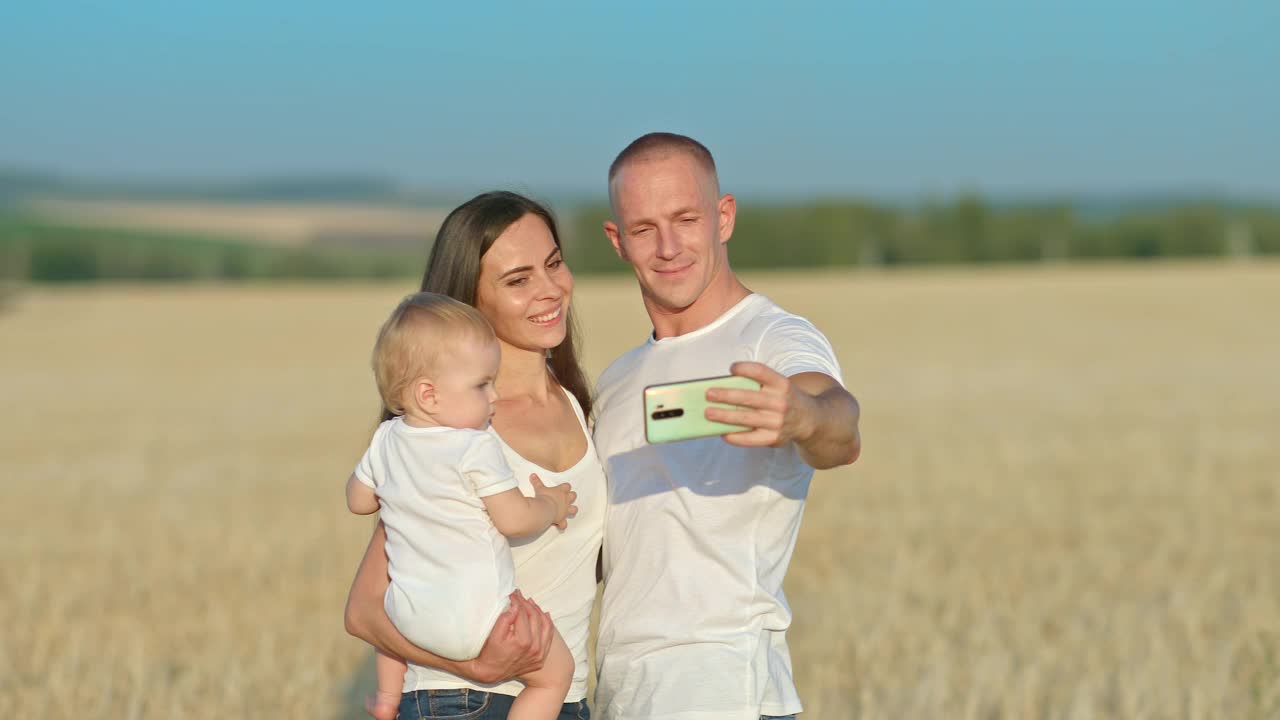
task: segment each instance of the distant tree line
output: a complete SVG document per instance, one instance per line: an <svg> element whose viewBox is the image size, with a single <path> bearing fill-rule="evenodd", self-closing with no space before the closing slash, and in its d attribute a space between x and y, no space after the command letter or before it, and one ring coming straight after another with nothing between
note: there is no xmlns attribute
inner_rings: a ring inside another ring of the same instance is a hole
<svg viewBox="0 0 1280 720"><path fill-rule="evenodd" d="M1031 262L1082 259L1238 256L1280 254L1280 210L1266 207L1234 207L1213 203L1196 203L1160 208L1123 211L1100 217L1085 217L1068 205L991 206L975 196L963 196L953 200L902 207L853 201L829 201L790 205L740 204L729 255L737 268L800 268L820 266L883 266L954 263ZM601 228L609 213L607 205L577 210L566 230L569 261L576 270L603 271L627 269L616 257Z"/></svg>
<svg viewBox="0 0 1280 720"><path fill-rule="evenodd" d="M380 278L406 276L421 271L421 257L400 252L351 250L316 246L287 247L251 241L166 232L68 227L12 218L0 222L0 280L41 282L136 281Z"/></svg>
<svg viewBox="0 0 1280 720"><path fill-rule="evenodd" d="M898 266L924 264L1280 255L1280 209L1201 202L1086 215L1065 204L994 206L973 195L950 200L902 206L855 201L826 201L790 205L742 203L730 247L736 269L803 268L833 266ZM282 278L411 278L421 273L427 250L365 247L339 243L284 247L235 238L219 238L172 232L69 227L20 215L0 216L0 280L71 283L100 280L244 280ZM609 213L606 205L586 205L560 215L567 259L577 273L625 271L601 229Z"/></svg>

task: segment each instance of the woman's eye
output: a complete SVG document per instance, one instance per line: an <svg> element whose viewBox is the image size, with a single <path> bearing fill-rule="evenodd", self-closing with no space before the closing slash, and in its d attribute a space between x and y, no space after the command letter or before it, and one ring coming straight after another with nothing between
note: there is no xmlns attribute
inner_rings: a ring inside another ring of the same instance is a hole
<svg viewBox="0 0 1280 720"><path fill-rule="evenodd" d="M508 282L508 286L512 287L516 287L521 286L527 283L528 278L524 277L514 279Z"/></svg>
<svg viewBox="0 0 1280 720"><path fill-rule="evenodd" d="M554 269L561 267L563 264L563 260L559 258L555 260L551 261L548 265L549 268Z"/></svg>

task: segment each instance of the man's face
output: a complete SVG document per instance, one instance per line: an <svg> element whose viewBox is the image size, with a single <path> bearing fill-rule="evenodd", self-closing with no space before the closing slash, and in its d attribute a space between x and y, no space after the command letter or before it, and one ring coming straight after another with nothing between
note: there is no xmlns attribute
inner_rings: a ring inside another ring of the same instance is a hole
<svg viewBox="0 0 1280 720"><path fill-rule="evenodd" d="M620 257L632 266L648 304L666 312L681 312L701 298L719 275L727 271L726 243L732 231L734 215L734 199L730 196L719 197L714 177L692 157L684 153L673 152L659 157L633 160L619 170L611 185L611 196L616 222L606 223L605 229Z"/></svg>

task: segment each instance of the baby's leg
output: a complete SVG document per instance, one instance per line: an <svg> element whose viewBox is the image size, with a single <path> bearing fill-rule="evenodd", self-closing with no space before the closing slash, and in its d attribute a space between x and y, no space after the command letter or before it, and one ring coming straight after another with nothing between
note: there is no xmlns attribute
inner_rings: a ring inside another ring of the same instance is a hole
<svg viewBox="0 0 1280 720"><path fill-rule="evenodd" d="M558 630L554 635L549 653L541 669L519 678L526 686L515 700L507 720L554 720L560 713L573 678L574 660Z"/></svg>
<svg viewBox="0 0 1280 720"><path fill-rule="evenodd" d="M403 660L378 650L376 654L375 666L377 681L377 690L375 698L366 698L365 706L367 713L377 720L396 720L398 713L407 665Z"/></svg>

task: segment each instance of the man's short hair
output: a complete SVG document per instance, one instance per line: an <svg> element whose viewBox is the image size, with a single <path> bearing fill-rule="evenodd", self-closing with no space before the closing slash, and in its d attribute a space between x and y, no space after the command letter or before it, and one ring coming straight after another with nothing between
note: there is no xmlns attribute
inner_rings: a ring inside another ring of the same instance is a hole
<svg viewBox="0 0 1280 720"><path fill-rule="evenodd" d="M684 153L694 158L712 177L718 188L718 180L715 162L711 153L703 144L692 138L679 134L664 132L651 132L636 139L619 153L609 168L608 179L610 186L618 173L625 164L637 160L664 156L673 153Z"/></svg>

